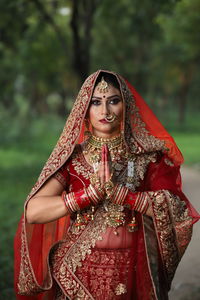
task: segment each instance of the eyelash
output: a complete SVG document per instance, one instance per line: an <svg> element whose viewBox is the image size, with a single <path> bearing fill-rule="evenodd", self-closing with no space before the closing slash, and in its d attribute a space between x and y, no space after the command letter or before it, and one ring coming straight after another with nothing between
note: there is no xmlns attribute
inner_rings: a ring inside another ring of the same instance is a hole
<svg viewBox="0 0 200 300"><path fill-rule="evenodd" d="M117 105L121 100L122 99L115 98L110 100L109 99L109 104L113 105ZM91 103L91 105L93 105L97 106L101 104L101 101L99 100L92 100Z"/></svg>

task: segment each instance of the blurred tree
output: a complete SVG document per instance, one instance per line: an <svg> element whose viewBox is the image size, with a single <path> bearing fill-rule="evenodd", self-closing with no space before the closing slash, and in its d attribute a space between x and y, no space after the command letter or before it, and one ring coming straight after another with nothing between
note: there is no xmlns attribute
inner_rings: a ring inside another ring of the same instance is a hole
<svg viewBox="0 0 200 300"><path fill-rule="evenodd" d="M31 1L29 2L22 0L15 1L11 0L9 4L5 1L1 1L0 18L0 31L1 37L0 48L1 70L0 76L1 96L1 104L8 108L12 108L13 113L18 113L20 108L16 103L16 97L19 98L19 94L23 97L26 102L29 102L29 112L37 112L43 113L48 111L48 105L45 99L51 93L56 93L60 94L60 102L58 106L57 112L64 113L66 108L66 98L73 94L76 83L76 77L71 71L70 65L71 47L70 30L67 30L66 24L70 19L69 15L70 11L61 4L65 1L46 1L45 6L38 1ZM21 106L27 105L21 101ZM68 48L66 45L67 40Z"/></svg>
<svg viewBox="0 0 200 300"><path fill-rule="evenodd" d="M70 23L72 31L73 39L73 66L76 72L80 79L81 84L89 74L90 68L91 57L90 56L90 51L92 44L92 40L91 31L93 27L93 21L95 12L99 5L101 1L99 0L84 0L80 1L71 1L72 12L71 17L71 21Z"/></svg>
<svg viewBox="0 0 200 300"><path fill-rule="evenodd" d="M152 2L147 0L139 1L141 0L121 0L117 2L113 0L104 0L97 13L95 21L95 25L93 29L94 41L92 48L92 66L93 70L97 66L102 68L102 66L112 68L131 80L138 89L142 89L143 93L146 94L148 87L148 80L152 75L149 69L149 65L151 57L152 47L156 40L159 39L161 33L159 24L154 21L161 12L166 12L170 13L176 1L171 0L165 1L160 0Z"/></svg>
<svg viewBox="0 0 200 300"><path fill-rule="evenodd" d="M199 77L200 49L200 38L199 29L200 17L199 13L200 9L200 0L182 0L177 3L172 14L171 15L161 14L158 18L158 22L163 30L164 34L163 37L164 55L161 55L167 58L168 66L167 71L171 76L171 81L176 81L176 85L173 84L175 91L176 91L179 104L179 120L180 124L185 122L188 95L190 91L196 76ZM168 52L168 56L166 56L166 52ZM189 97L192 97L191 92ZM192 102L195 102L194 98Z"/></svg>

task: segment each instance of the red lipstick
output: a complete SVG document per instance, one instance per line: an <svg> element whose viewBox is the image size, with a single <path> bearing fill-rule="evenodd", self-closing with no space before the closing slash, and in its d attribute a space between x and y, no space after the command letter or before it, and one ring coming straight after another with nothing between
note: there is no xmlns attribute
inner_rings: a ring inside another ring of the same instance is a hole
<svg viewBox="0 0 200 300"><path fill-rule="evenodd" d="M109 122L105 119L102 119L98 121L102 123L104 124L107 124Z"/></svg>

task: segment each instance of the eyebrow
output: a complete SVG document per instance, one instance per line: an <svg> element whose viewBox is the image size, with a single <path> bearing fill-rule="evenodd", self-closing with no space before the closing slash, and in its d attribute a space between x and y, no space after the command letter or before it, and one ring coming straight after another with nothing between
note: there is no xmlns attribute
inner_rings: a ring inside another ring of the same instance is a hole
<svg viewBox="0 0 200 300"><path fill-rule="evenodd" d="M115 97L122 98L118 95L113 95L106 98L109 99ZM96 99L100 100L103 98L101 97L93 96L92 99Z"/></svg>

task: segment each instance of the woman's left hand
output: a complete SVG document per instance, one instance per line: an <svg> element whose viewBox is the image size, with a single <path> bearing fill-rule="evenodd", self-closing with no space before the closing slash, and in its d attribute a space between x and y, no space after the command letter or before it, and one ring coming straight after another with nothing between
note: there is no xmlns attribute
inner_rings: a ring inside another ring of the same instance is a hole
<svg viewBox="0 0 200 300"><path fill-rule="evenodd" d="M112 165L111 156L107 145L104 145L104 164L105 168L104 166L105 174L105 183L111 180L112 180Z"/></svg>

